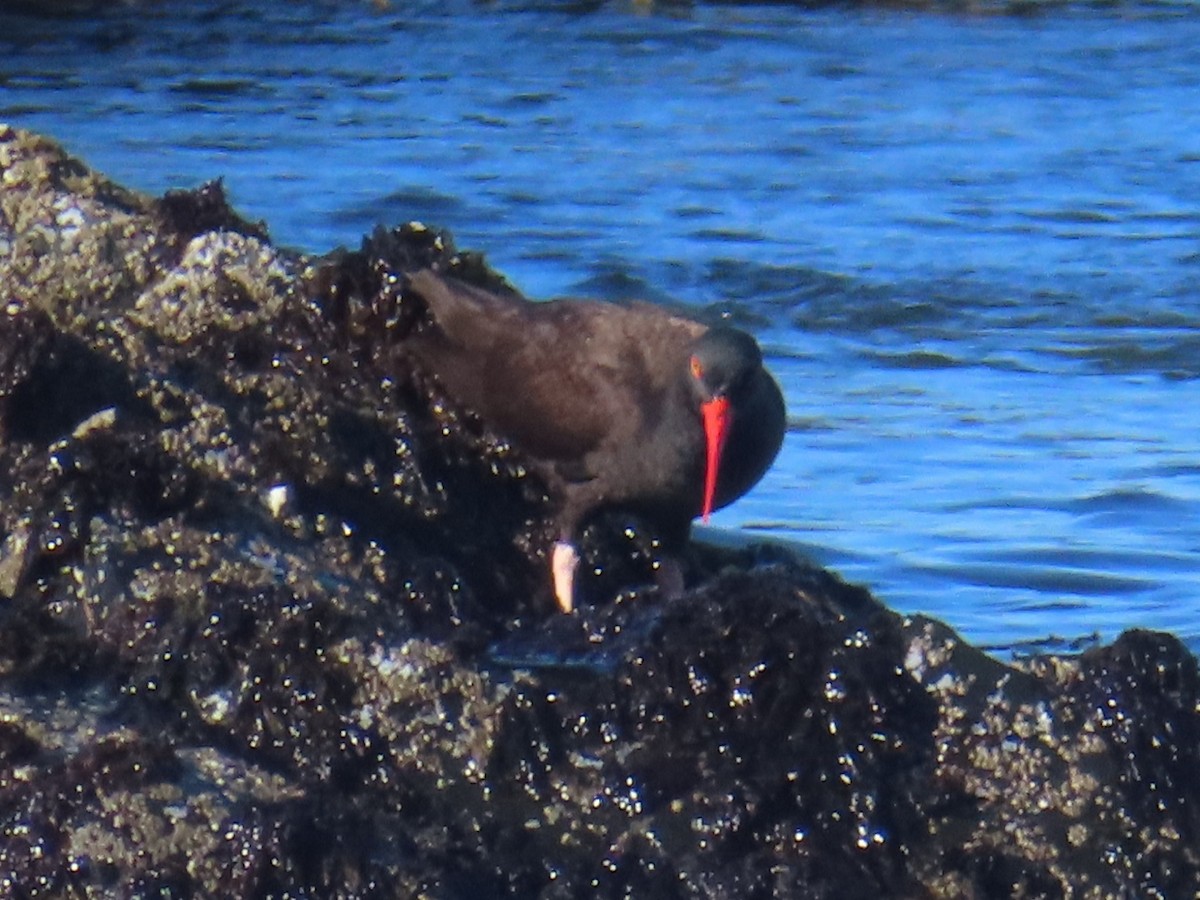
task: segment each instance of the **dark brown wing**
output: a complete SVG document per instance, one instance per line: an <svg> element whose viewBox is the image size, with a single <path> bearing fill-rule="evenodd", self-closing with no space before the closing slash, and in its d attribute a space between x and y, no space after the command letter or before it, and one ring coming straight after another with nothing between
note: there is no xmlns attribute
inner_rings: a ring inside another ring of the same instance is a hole
<svg viewBox="0 0 1200 900"><path fill-rule="evenodd" d="M410 287L427 304L434 327L412 338L410 349L426 369L436 375L451 395L535 458L577 464L603 444L632 440L655 414L670 379L684 371L686 348L704 327L645 304L623 307L591 301L531 302L520 297L497 295L425 271L409 276Z"/></svg>

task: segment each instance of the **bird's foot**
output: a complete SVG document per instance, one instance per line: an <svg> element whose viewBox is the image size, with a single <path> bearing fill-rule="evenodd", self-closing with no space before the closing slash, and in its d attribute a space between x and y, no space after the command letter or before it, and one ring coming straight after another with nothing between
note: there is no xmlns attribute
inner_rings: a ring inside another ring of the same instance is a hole
<svg viewBox="0 0 1200 900"><path fill-rule="evenodd" d="M574 577L580 561L580 556L574 545L566 541L557 541L554 546L551 560L553 581L556 599L559 607L564 613L570 613L574 607Z"/></svg>
<svg viewBox="0 0 1200 900"><path fill-rule="evenodd" d="M664 597L671 599L681 596L685 587L682 567L678 559L674 557L663 557L657 563L655 570L655 584Z"/></svg>

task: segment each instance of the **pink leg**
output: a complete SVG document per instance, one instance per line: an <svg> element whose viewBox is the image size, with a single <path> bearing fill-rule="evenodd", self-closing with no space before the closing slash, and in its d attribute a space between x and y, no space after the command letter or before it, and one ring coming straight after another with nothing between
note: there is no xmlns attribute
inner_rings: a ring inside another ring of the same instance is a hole
<svg viewBox="0 0 1200 900"><path fill-rule="evenodd" d="M570 613L574 607L574 577L580 561L579 554L573 544L561 540L555 543L552 555L552 572L555 595L559 608L565 613Z"/></svg>

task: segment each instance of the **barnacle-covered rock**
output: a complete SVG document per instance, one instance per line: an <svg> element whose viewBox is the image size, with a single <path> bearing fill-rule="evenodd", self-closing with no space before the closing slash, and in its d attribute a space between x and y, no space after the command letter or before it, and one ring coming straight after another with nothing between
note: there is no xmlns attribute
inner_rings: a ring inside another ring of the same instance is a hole
<svg viewBox="0 0 1200 900"><path fill-rule="evenodd" d="M228 206L219 182L153 200L111 183L42 137L0 127L0 846L0 895L19 897L152 896L767 898L798 897L1192 896L1200 887L1200 683L1195 660L1170 636L1136 632L1079 656L1001 665L932 620L906 620L780 546L691 546L686 561L693 590L669 601L650 588L656 536L619 514L594 521L582 536L585 605L572 617L552 612L545 558L553 501L522 454L406 364L402 342L423 314L404 300L399 273L429 264L500 291L506 286L479 255L456 251L448 235L416 224L375 232L357 249L313 259L282 249Z"/></svg>

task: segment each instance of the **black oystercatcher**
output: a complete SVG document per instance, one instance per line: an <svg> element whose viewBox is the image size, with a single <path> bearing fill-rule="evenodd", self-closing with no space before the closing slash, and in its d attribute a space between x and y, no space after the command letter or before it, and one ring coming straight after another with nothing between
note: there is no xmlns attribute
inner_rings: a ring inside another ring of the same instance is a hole
<svg viewBox="0 0 1200 900"><path fill-rule="evenodd" d="M538 462L561 506L557 516L558 538L552 557L553 589L564 612L573 608L573 580L579 557L573 543L586 516L602 508L621 508L636 513L659 531L666 551L678 551L686 541L692 520L735 501L760 479L779 451L785 427L784 403L779 387L763 366L757 341L739 329L705 326L644 303L622 305L582 300L529 301L514 294L497 294L424 270L408 276L405 294L418 296L427 306L431 323L405 341L408 349L456 400ZM659 565L659 586L676 594L684 585L674 556Z"/></svg>

